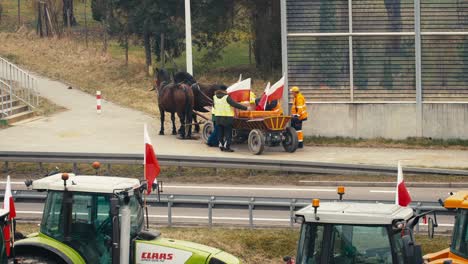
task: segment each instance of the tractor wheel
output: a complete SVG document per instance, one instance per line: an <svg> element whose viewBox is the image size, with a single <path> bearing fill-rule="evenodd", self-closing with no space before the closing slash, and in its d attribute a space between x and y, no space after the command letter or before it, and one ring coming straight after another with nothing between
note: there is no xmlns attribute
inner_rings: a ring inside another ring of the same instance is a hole
<svg viewBox="0 0 468 264"><path fill-rule="evenodd" d="M208 144L208 139L210 135L211 135L214 130L214 126L212 122L210 121L208 121L203 127L202 134L202 138L206 144L207 142Z"/></svg>
<svg viewBox="0 0 468 264"><path fill-rule="evenodd" d="M286 152L292 153L296 151L298 147L298 140L297 133L295 129L291 127L287 127L283 133L283 136L284 138L282 142L283 148L284 148Z"/></svg>
<svg viewBox="0 0 468 264"><path fill-rule="evenodd" d="M248 145L249 149L252 153L256 155L260 155L264 150L265 144L265 137L262 131L258 129L253 129L249 134L248 141Z"/></svg>
<svg viewBox="0 0 468 264"><path fill-rule="evenodd" d="M30 255L23 255L21 256L17 256L16 259L18 264L66 264L66 262L62 261L52 260L54 259L48 259L48 258L44 256Z"/></svg>

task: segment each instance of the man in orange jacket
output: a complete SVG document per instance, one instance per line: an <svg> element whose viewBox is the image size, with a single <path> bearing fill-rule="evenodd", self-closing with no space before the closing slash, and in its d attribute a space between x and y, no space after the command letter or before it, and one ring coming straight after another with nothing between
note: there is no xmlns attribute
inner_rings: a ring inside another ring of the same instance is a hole
<svg viewBox="0 0 468 264"><path fill-rule="evenodd" d="M291 110L292 117L291 122L291 126L296 129L299 142L298 148L303 148L303 138L302 125L303 121L307 121L308 115L306 107L306 101L304 97L300 92L300 91L299 87L295 86L290 89L293 95L293 102Z"/></svg>

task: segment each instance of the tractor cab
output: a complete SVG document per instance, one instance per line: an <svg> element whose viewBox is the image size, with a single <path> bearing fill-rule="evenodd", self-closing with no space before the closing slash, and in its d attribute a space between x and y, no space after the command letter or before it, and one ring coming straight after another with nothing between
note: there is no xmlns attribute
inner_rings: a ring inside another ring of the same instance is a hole
<svg viewBox="0 0 468 264"><path fill-rule="evenodd" d="M48 191L40 228L40 232L16 243L16 252L20 260L46 258L47 263L78 263L115 264L159 262L170 263L191 263L195 259L201 260L205 263L212 259L223 261L214 263L239 263L238 259L227 253L220 250L193 243L161 238L159 233L154 233L144 230L144 207L142 192L146 186L141 184L139 180L132 178L111 177L103 176L80 176L64 173L46 177L32 182L32 189L39 191Z"/></svg>
<svg viewBox="0 0 468 264"><path fill-rule="evenodd" d="M296 261L297 264L353 264L357 263L370 264L413 264L422 263L421 247L414 245L412 232L408 232L408 221L413 218L414 214L412 209L389 204L368 203L332 202L320 204L319 199L314 199L313 204L296 212L296 220L302 223Z"/></svg>
<svg viewBox="0 0 468 264"><path fill-rule="evenodd" d="M7 218L9 213L7 210L1 209L0 210L0 240L1 238L0 245L0 264L4 264L8 263L8 258L6 253L6 249L4 232L4 228L6 224L8 219Z"/></svg>
<svg viewBox="0 0 468 264"><path fill-rule="evenodd" d="M456 212L455 221L452 238L451 247L435 253L428 254L424 256L425 263L436 264L450 263L451 264L468 264L468 191L459 191L446 199L444 203L444 207L450 210L455 210Z"/></svg>

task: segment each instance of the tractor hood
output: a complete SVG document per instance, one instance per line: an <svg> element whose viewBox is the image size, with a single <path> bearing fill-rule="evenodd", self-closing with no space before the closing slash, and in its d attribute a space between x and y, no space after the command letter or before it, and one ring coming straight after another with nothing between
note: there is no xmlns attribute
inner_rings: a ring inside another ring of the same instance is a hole
<svg viewBox="0 0 468 264"><path fill-rule="evenodd" d="M171 239L163 238L157 238L157 239L150 241L139 240L135 241L136 245L135 264L146 263L153 263L180 264L211 263L215 263L237 264L241 262L238 259L230 254L219 249L191 242ZM213 258L213 262L209 261ZM215 259L219 260L216 263Z"/></svg>

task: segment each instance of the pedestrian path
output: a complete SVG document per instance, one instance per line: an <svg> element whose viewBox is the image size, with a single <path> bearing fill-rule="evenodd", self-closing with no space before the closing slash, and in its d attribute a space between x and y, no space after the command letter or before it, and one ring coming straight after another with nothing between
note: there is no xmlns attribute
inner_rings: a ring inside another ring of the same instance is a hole
<svg viewBox="0 0 468 264"><path fill-rule="evenodd" d="M37 76L38 82L39 93L53 102L68 109L48 117L41 118L28 122L23 122L12 127L0 130L0 151L94 152L99 153L143 153L143 124L148 123L149 131L157 154L230 157L243 157L263 159L283 160L288 159L302 161L362 164L396 165L398 160L403 160L404 166L416 166L450 168L468 168L468 151L417 149L409 150L399 149L357 148L322 147L307 147L292 154L283 152L282 148L267 149L262 156L252 156L245 145L234 146L236 153L224 153L215 148L209 148L199 140L178 140L173 135L158 136L159 120L144 113L123 107L104 100L101 114L96 113L96 97L74 89L69 89L67 84ZM171 131L168 126L165 131Z"/></svg>

